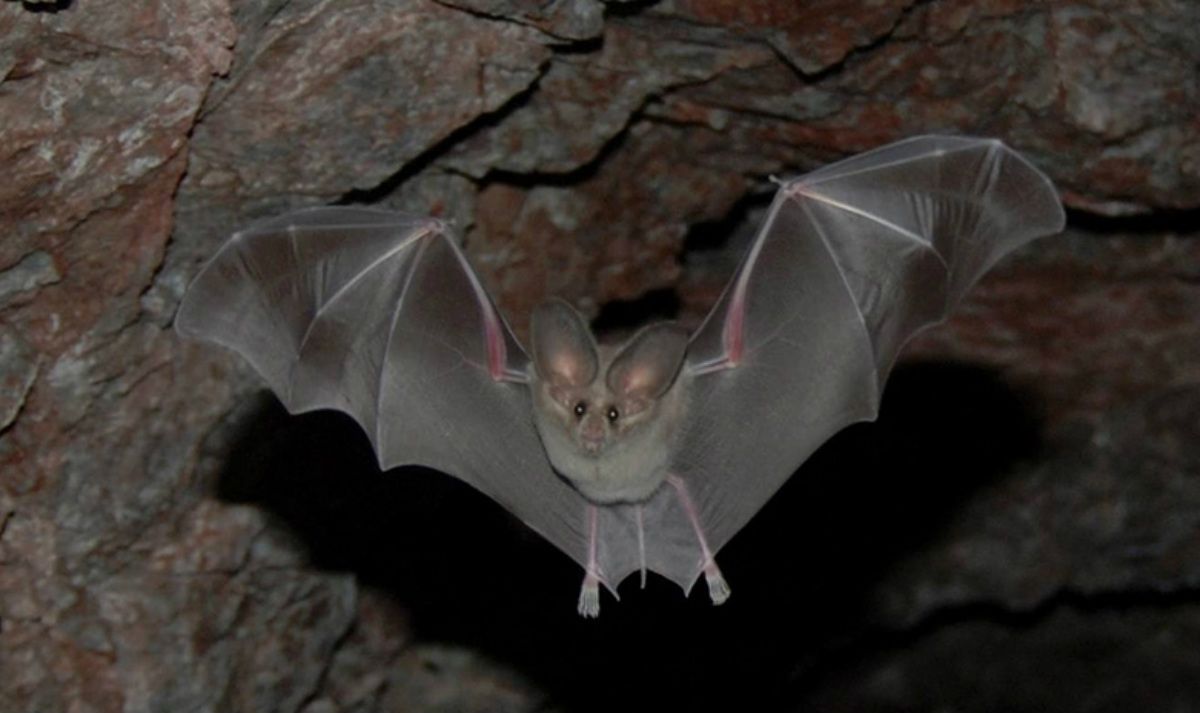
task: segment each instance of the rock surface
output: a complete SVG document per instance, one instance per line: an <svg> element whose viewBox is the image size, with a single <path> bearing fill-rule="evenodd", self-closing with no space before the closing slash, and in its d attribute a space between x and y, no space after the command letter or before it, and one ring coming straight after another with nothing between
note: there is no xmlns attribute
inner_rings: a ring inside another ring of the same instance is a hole
<svg viewBox="0 0 1200 713"><path fill-rule="evenodd" d="M651 705L800 710L1191 710L1200 698L1195 653L1200 634L1200 176L1200 6L1181 0L1089 0L1033 5L1005 0L522 2L518 0L155 0L143 3L45 2L0 2L0 217L0 711L175 711L596 710ZM401 208L453 218L480 273L519 332L532 304L558 293L613 328L668 315L696 325L721 289L769 195L768 175L795 173L905 135L953 131L1001 136L1054 177L1072 214L1066 236L1032 244L988 276L950 324L915 341L889 389L879 423L851 428L819 452L720 556L737 595L718 611L653 579L644 592L627 582L598 622L581 622L572 611L579 572L559 554L480 495L442 475L416 470L380 475L357 428L337 416L284 417L243 364L204 345L180 343L169 326L188 279L235 226L296 206L344 201Z"/></svg>

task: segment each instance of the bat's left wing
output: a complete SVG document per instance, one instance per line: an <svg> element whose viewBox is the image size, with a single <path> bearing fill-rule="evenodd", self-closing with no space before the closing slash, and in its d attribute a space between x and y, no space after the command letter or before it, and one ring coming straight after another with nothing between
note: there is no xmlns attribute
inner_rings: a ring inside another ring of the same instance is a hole
<svg viewBox="0 0 1200 713"><path fill-rule="evenodd" d="M754 514L815 449L846 424L875 418L883 385L901 347L919 330L943 320L978 278L1005 254L1032 239L1062 230L1065 218L1052 182L1017 154L996 140L932 136L911 139L867 152L782 184L764 224L723 295L691 341L682 379L688 380L688 413L672 464L673 478L642 508L647 566L689 589L704 571L715 594L723 597L711 558Z"/></svg>
<svg viewBox="0 0 1200 713"><path fill-rule="evenodd" d="M210 340L239 352L259 373L292 413L328 408L353 415L369 436L383 468L413 463L433 467L463 480L490 496L581 564L587 564L586 500L553 473L533 425L527 380L528 360L442 221L354 206L309 209L266 221L236 234L197 276L180 306L175 325L182 335Z"/></svg>

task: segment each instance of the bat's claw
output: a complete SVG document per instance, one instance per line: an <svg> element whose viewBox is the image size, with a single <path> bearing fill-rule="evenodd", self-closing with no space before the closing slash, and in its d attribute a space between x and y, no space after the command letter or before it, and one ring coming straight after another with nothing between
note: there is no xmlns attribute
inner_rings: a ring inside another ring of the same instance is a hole
<svg viewBox="0 0 1200 713"><path fill-rule="evenodd" d="M704 573L709 590L710 598L714 605L720 605L726 602L731 594L731 589L724 578L719 569L713 561L704 567Z"/></svg>
<svg viewBox="0 0 1200 713"><path fill-rule="evenodd" d="M585 618L594 618L598 617L600 610L600 595L599 591L598 580L595 576L589 574L585 576L581 589L578 602L577 610L580 615Z"/></svg>

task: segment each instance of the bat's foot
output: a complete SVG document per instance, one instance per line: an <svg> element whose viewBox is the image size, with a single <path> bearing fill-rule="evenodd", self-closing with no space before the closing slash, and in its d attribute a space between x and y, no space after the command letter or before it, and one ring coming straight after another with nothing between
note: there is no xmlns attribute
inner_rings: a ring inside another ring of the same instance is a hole
<svg viewBox="0 0 1200 713"><path fill-rule="evenodd" d="M704 573L713 605L720 605L726 602L731 594L731 589L721 573L715 562L710 561L704 568Z"/></svg>
<svg viewBox="0 0 1200 713"><path fill-rule="evenodd" d="M600 610L600 596L598 583L598 579L590 573L585 576L580 592L577 609L579 615L585 618L594 618L598 617Z"/></svg>
<svg viewBox="0 0 1200 713"><path fill-rule="evenodd" d="M711 600L714 605L723 604L730 596L731 590L717 567L703 530L700 524L698 512L691 499L683 479L671 473L666 479L677 491L680 503L692 526L697 539L703 564L703 570L708 586Z"/></svg>

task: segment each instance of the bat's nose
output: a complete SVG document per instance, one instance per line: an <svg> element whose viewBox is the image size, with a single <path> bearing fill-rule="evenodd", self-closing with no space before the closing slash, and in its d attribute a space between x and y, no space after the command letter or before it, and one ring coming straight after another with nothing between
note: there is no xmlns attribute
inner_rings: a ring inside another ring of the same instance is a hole
<svg viewBox="0 0 1200 713"><path fill-rule="evenodd" d="M589 453L595 453L599 451L603 445L605 440L605 432L604 425L596 419L585 419L580 428L580 439L585 450Z"/></svg>

